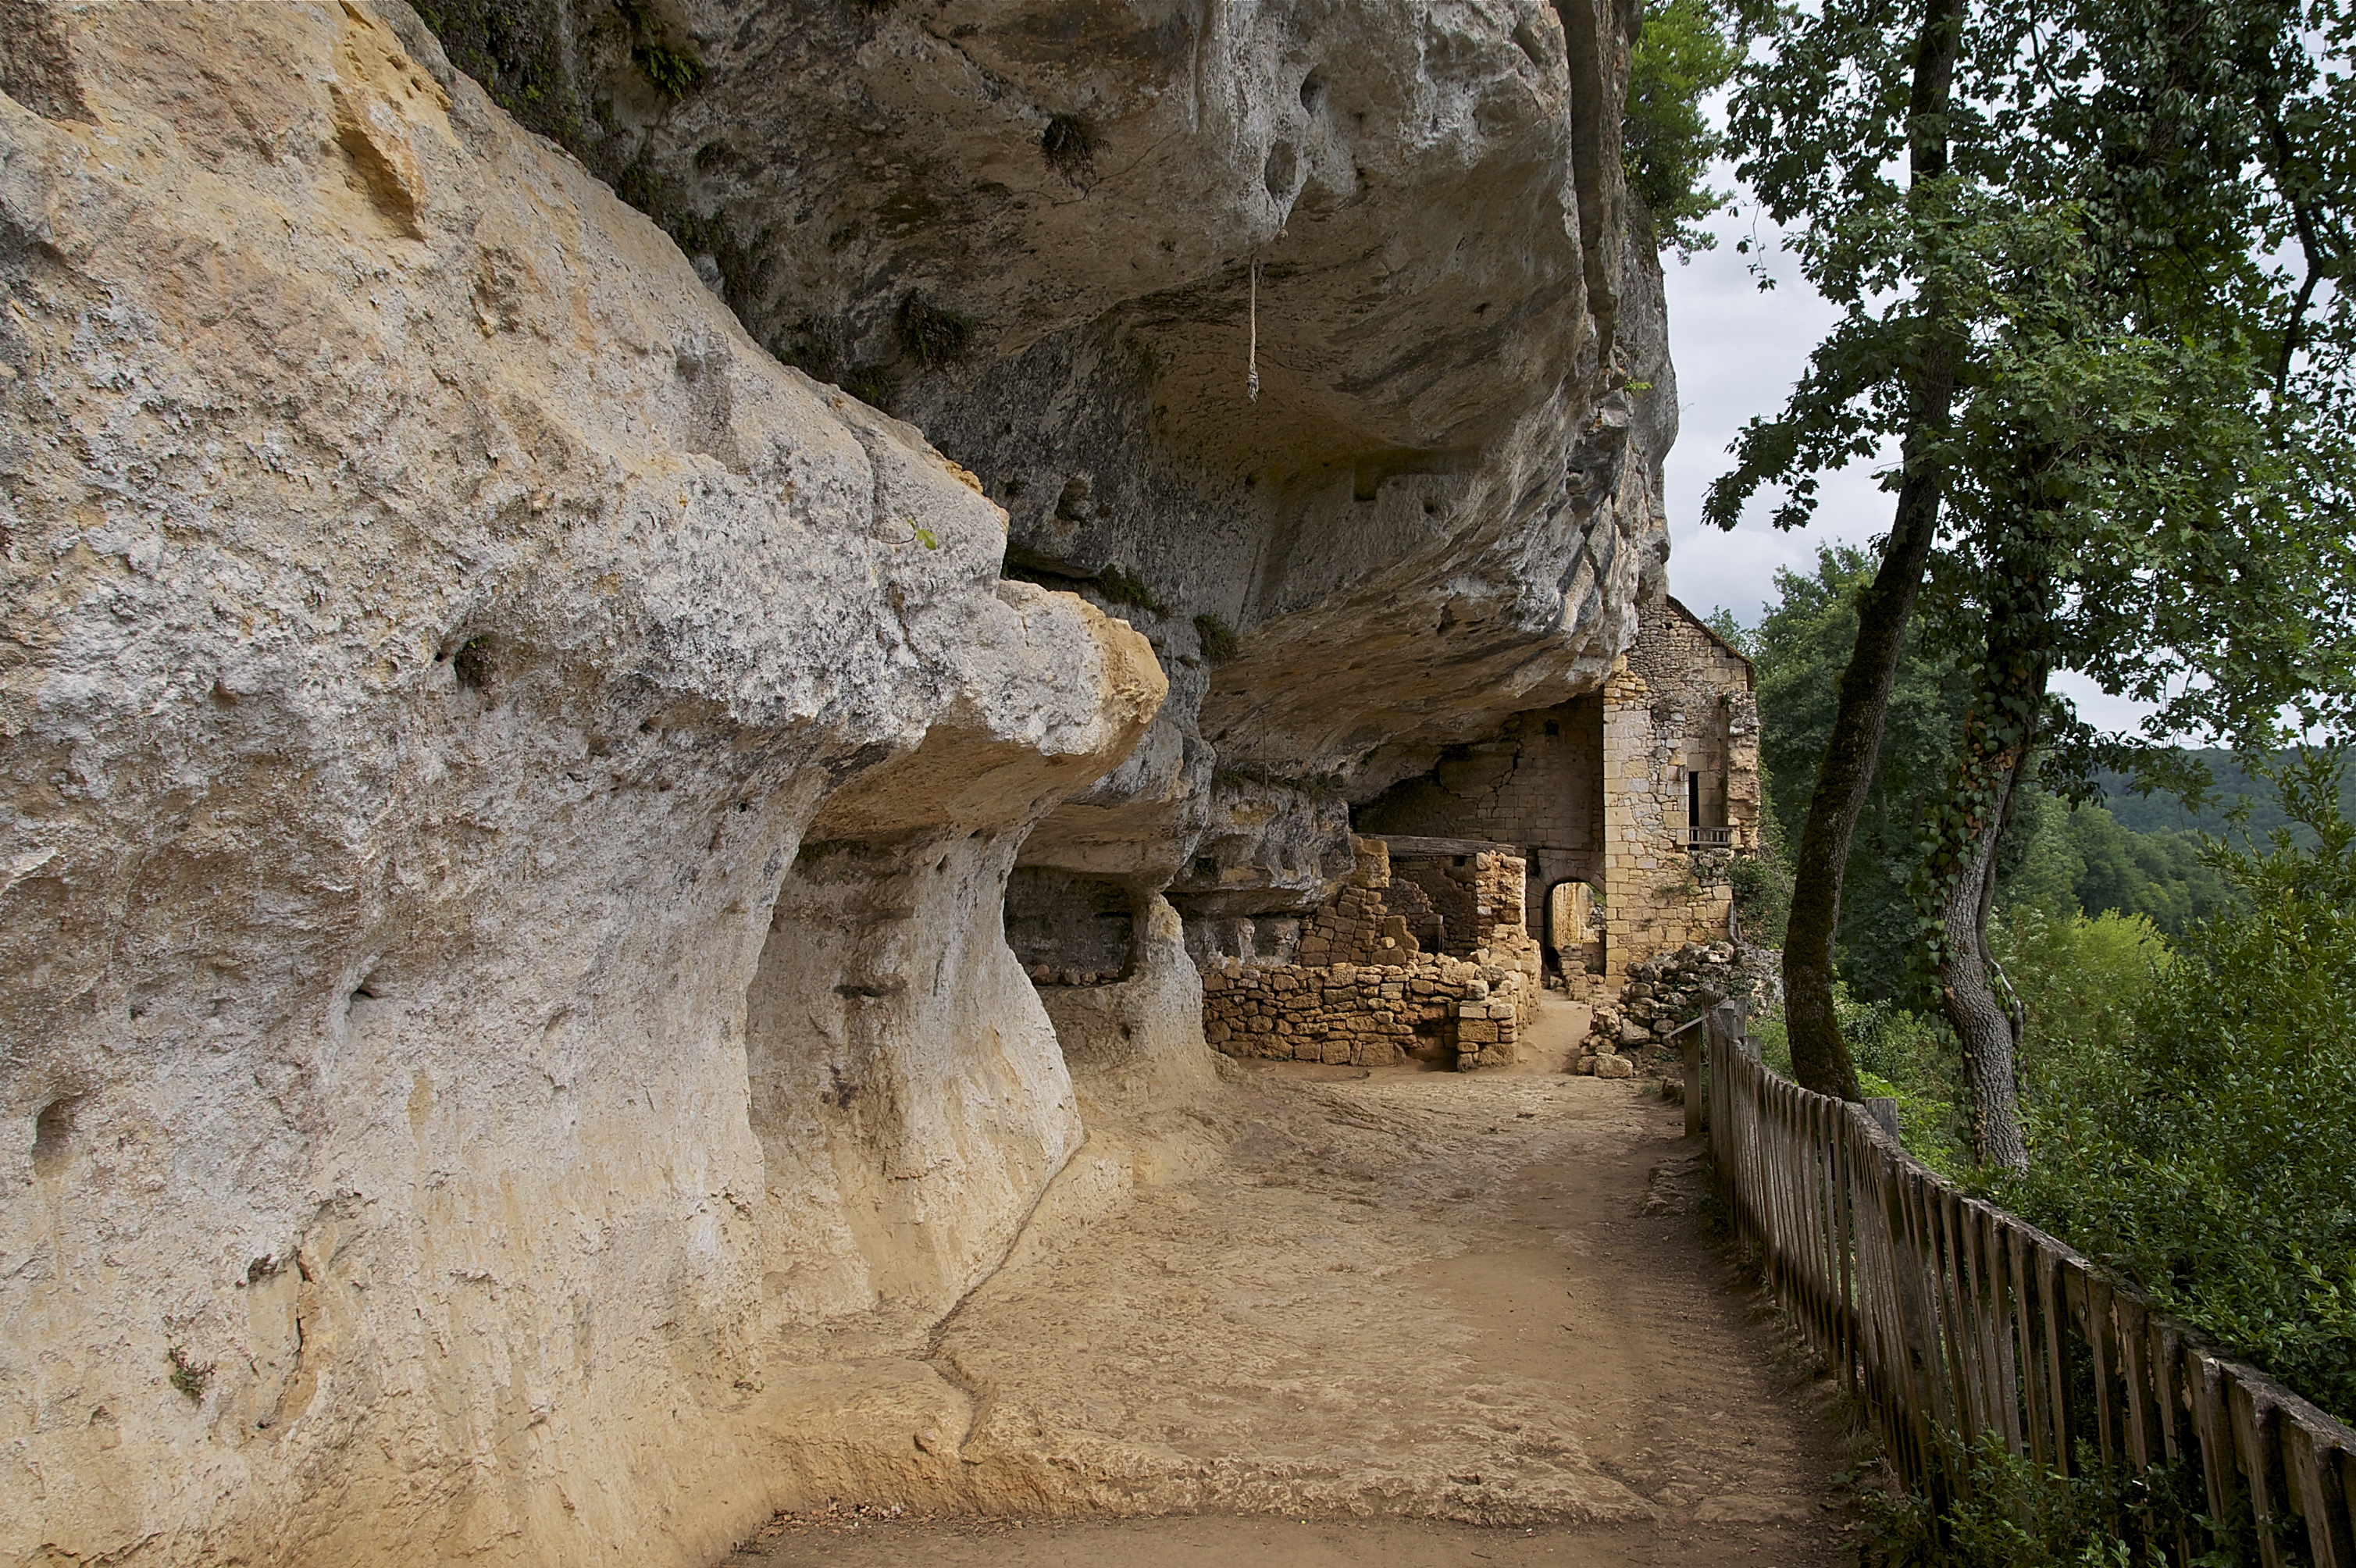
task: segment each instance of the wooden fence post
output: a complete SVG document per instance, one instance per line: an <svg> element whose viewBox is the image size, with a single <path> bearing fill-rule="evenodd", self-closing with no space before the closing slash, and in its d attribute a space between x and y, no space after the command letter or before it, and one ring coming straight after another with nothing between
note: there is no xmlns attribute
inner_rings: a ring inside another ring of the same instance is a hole
<svg viewBox="0 0 2356 1568"><path fill-rule="evenodd" d="M2300 1545L2314 1568L2356 1568L2351 1509L2356 1487L2356 1434L2254 1369L2206 1352L2135 1292L2103 1277L2085 1258L2011 1216L1971 1198L1902 1151L1892 1101L1850 1106L1806 1091L1763 1067L1738 1003L1713 1007L1686 1044L1688 1133L1708 1132L1716 1180L1738 1238L1797 1328L1864 1398L1902 1479L1940 1502L1970 1479L1940 1434L1992 1435L2040 1465L2073 1472L2072 1440L2092 1437L2104 1461L2135 1471L2197 1454L2211 1517L2232 1519L2245 1498L2267 1568ZM2090 1421L2071 1408L2079 1355L2092 1374ZM2155 1544L2183 1563L2201 1542L2180 1528ZM2158 1534L2159 1517L2146 1513L2136 1522Z"/></svg>
<svg viewBox="0 0 2356 1568"><path fill-rule="evenodd" d="M1703 1029L1690 1028L1685 1032L1683 1042L1683 1067L1685 1084L1685 1136L1690 1140L1702 1132L1705 1123L1703 1059Z"/></svg>

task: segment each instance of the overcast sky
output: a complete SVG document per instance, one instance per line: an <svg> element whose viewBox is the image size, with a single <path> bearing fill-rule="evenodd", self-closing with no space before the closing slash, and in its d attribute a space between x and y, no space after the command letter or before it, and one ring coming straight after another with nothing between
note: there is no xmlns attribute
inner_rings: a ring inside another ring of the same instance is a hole
<svg viewBox="0 0 2356 1568"><path fill-rule="evenodd" d="M1832 542L1864 545L1889 528L1895 496L1879 489L1868 464L1824 478L1815 521L1806 529L1779 533L1767 520L1773 499L1755 502L1738 528L1726 533L1700 523L1700 505L1710 483L1732 465L1728 447L1747 419L1778 410L1835 313L1799 276L1792 260L1771 246L1762 258L1779 285L1762 293L1733 243L1750 230L1750 219L1721 219L1719 246L1680 265L1673 253L1665 256L1671 355L1676 371L1682 431L1665 463L1665 503L1671 523L1670 591L1699 615L1724 606L1745 625L1755 625L1773 595L1772 575L1778 567L1812 571L1819 546ZM2053 684L2076 701L2083 715L2102 727L2132 727L2145 711L2137 704L2104 696L2088 681L2064 673ZM1721 166L1714 181L1723 189L1730 172Z"/></svg>

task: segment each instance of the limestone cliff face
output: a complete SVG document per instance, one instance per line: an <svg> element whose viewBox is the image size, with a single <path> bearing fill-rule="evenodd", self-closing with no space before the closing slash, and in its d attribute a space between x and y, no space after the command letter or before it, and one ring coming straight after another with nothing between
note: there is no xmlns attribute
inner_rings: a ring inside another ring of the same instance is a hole
<svg viewBox="0 0 2356 1568"><path fill-rule="evenodd" d="M578 166L426 65L362 7L97 7L71 16L46 99L0 98L0 367L5 475L0 967L0 1557L191 1563L684 1562L710 1553L761 1499L744 1417L796 1325L856 1312L936 1316L995 1265L1083 1131L1049 1021L999 933L999 903L1015 850L1043 811L1130 753L1166 690L1144 639L1073 596L1000 579L1004 517L913 431L776 364L745 337L669 241Z"/></svg>
<svg viewBox="0 0 2356 1568"><path fill-rule="evenodd" d="M1182 909L1213 889L1299 893L1303 870L1347 847L1334 811L1307 837L1236 835L1236 811L1295 827L1314 806L1283 799L1303 780L1331 779L1355 800L1430 763L1430 746L1599 682L1666 557L1656 478L1676 419L1655 256L1632 236L1617 137L1634 6L1621 0L1335 0L1311 5L1170 0L850 4L843 0L438 0L430 16L457 60L665 222L755 336L786 360L885 403L976 473L1012 515L1012 569L1081 591L1147 631L1173 681L1158 733L1126 769L1053 819L1024 860L1170 879ZM1204 648L1199 616L1237 634L1234 650ZM1259 395L1247 395L1255 337Z"/></svg>
<svg viewBox="0 0 2356 1568"><path fill-rule="evenodd" d="M1118 1181L1088 1119L1162 1103L1206 1073L1180 919L1312 906L1348 870L1347 806L1427 766L1440 743L1598 683L1665 555L1655 473L1675 418L1655 264L1623 213L1615 139L1630 13L1590 1L1293 5L541 0L178 6L0 1L0 1557L188 1563L693 1563L809 1477L852 1474L823 1452L846 1344L905 1345L1001 1262L1034 1209L1079 1214ZM1046 1011L1006 943L1000 909L1016 863L1118 883L1140 914L1121 983ZM966 1483L952 1435L917 1452L889 1435L944 1500Z"/></svg>

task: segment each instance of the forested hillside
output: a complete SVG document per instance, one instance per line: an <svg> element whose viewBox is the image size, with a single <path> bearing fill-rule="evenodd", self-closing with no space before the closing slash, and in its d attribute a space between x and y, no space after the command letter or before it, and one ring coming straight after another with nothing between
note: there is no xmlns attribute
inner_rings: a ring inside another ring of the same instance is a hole
<svg viewBox="0 0 2356 1568"><path fill-rule="evenodd" d="M2198 817L2177 805L2178 821L2166 821L2167 796L2138 797L2124 773L2094 773L2099 797L2073 802L2040 783L2019 800L1997 852L1997 908L2032 907L2051 917L2112 912L2143 918L2172 937L2233 897L2222 876L2202 860L2201 828L2223 831L2222 808ZM1875 785L1852 849L1839 929L1844 976L1860 997L1895 999L1915 983L1915 906L1910 894L1925 812L1951 762L1952 737L1970 697L1955 653L1909 638L1892 693ZM1795 842L1804 822L1841 670L1856 633L1856 597L1873 571L1862 552L1842 545L1822 549L1814 574L1778 573L1775 599L1751 627L1723 608L1713 618L1714 628L1751 654L1758 667L1764 800L1779 848ZM2203 753L2250 800L2258 787L2220 753ZM2254 831L2285 821L2268 794L2265 813L2250 812Z"/></svg>
<svg viewBox="0 0 2356 1568"><path fill-rule="evenodd" d="M2018 1175L1979 1166L1973 1157L1968 1077L1925 961L1921 908L1923 822L1952 764L1953 736L1970 695L1955 658L1918 624L1899 660L1872 795L1855 838L1840 917L1838 1015L1866 1092L1897 1098L1907 1146L2143 1283L2174 1309L2342 1414L2356 1413L2356 831L2348 825L2356 783L2331 751L2240 762L2224 751L2192 752L2216 787L2191 805L2164 791L2137 795L2126 773L2091 772L2101 799L2073 804L2040 779L2018 802L1998 847L1990 949L2022 1007L2019 1088L2031 1160ZM1757 665L1771 863L1799 832L1871 563L1858 550L1826 548L1811 575L1784 571L1755 627L1719 610L1712 623ZM1782 1019L1764 1023L1772 1057L1789 1067ZM1753 933L1772 936L1772 912L1754 896Z"/></svg>
<svg viewBox="0 0 2356 1568"><path fill-rule="evenodd" d="M2113 769L2095 769L2092 779L2104 790L2109 812L2123 828L2140 833L2196 832L2215 836L2245 832L2260 838L2284 827L2299 835L2306 830L2287 818L2271 784L2252 776L2231 752L2216 748L2189 748L2183 755L2213 779L2213 792L2189 805L2183 798L2165 790L2138 794L2133 777ZM2356 811L2356 779L2342 780L2341 810Z"/></svg>

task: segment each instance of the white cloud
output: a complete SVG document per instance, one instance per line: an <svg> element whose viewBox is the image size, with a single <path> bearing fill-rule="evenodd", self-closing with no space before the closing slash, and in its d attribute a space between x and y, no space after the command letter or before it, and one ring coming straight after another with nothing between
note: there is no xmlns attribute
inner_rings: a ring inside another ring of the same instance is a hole
<svg viewBox="0 0 2356 1568"><path fill-rule="evenodd" d="M1665 257L1670 346L1676 371L1682 429L1665 462L1665 501L1672 527L1671 589L1697 613L1728 607L1745 623L1756 623L1778 567L1811 570L1821 544L1843 542L1862 545L1888 528L1892 499L1864 464L1824 478L1815 521L1807 529L1779 532L1769 521L1773 497L1756 498L1737 528L1727 533L1701 523L1701 505L1709 485L1733 465L1728 449L1747 420L1779 410L1836 312L1778 252L1737 255L1733 243L1749 230L1740 220L1724 220L1718 250L1696 253L1688 265ZM1762 293L1748 270L1757 259L1774 272L1779 286Z"/></svg>

